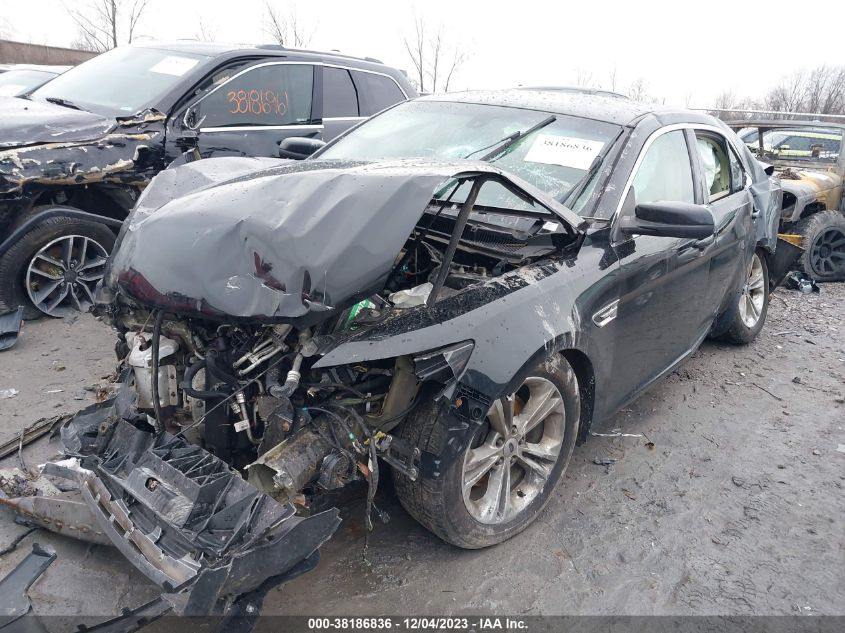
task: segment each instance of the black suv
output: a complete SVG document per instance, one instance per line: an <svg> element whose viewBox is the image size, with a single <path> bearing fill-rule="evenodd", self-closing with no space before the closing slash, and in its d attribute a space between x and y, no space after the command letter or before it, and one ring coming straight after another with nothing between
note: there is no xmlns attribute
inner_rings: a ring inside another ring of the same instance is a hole
<svg viewBox="0 0 845 633"><path fill-rule="evenodd" d="M99 56L71 70L24 98L0 98L0 313L23 305L25 318L64 315L75 310L87 310L119 226L151 178L183 154L203 158L215 156L302 157L370 115L416 95L404 74L375 60L287 49L278 46L236 47L214 44L180 42L125 46Z"/></svg>

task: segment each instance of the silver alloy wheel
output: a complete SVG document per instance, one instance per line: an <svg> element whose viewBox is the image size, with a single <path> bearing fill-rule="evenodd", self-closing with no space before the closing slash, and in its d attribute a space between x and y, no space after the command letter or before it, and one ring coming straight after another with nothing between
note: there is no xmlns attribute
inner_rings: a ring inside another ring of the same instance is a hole
<svg viewBox="0 0 845 633"><path fill-rule="evenodd" d="M540 377L529 377L515 394L495 402L487 414L487 431L466 451L462 471L462 490L465 507L474 519L485 524L499 524L509 522L528 507L542 491L552 473L561 451L565 426L565 411L563 398L558 388L548 379Z"/></svg>
<svg viewBox="0 0 845 633"><path fill-rule="evenodd" d="M25 282L28 296L37 309L50 316L61 317L76 311L87 311L94 302L94 291L97 283L103 276L108 255L106 249L92 238L78 235L68 235L55 239L39 250L32 258L27 269Z"/></svg>
<svg viewBox="0 0 845 633"><path fill-rule="evenodd" d="M739 315L746 327L751 328L755 327L761 317L765 299L765 282L762 262L758 254L754 253L751 260L746 281L739 300Z"/></svg>

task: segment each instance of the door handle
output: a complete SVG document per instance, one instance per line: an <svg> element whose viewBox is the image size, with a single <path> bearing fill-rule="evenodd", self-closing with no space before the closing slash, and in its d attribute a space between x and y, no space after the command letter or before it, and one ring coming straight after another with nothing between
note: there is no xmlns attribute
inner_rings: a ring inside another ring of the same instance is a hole
<svg viewBox="0 0 845 633"><path fill-rule="evenodd" d="M705 250L707 247L715 242L715 235L711 235L710 237L704 238L698 240L693 243L694 247L701 251Z"/></svg>

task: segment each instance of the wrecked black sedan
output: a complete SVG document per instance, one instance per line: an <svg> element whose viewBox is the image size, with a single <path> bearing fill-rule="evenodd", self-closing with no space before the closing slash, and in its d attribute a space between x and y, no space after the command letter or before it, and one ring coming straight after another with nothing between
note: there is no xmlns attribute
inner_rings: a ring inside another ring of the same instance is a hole
<svg viewBox="0 0 845 633"><path fill-rule="evenodd" d="M305 143L331 140L364 118L416 94L403 74L374 60L266 46L249 47L195 42L156 43L120 47L85 62L22 98L0 97L0 313L22 307L27 320L88 310L120 225L151 178L187 151L202 157L237 156L297 157L297 146L279 146L288 137L309 137Z"/></svg>
<svg viewBox="0 0 845 633"><path fill-rule="evenodd" d="M769 294L768 259L774 243L780 191L732 132L710 116L681 111L654 111L624 99L558 91L515 91L428 97L394 106L300 162L239 158L199 161L162 172L145 191L121 233L100 294L99 313L117 328L122 381L117 398L82 411L61 430L68 460L46 466L45 473L76 479L99 537L111 541L164 592L164 599L180 613L224 612L271 578L307 568L340 522L333 504L338 494L357 485L366 489L368 524L378 483L389 466L399 499L412 516L447 542L465 548L487 547L514 536L536 519L565 471L574 447L592 428L688 357L708 334L740 343L752 341L765 322Z"/></svg>

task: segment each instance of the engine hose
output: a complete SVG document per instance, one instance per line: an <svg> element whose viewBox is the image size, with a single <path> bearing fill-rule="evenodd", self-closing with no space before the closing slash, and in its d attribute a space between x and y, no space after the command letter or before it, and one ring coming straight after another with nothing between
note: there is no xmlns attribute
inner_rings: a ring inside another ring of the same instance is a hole
<svg viewBox="0 0 845 633"><path fill-rule="evenodd" d="M160 352L159 348L164 311L159 310L156 315L153 328L151 356L152 370L151 374L152 378L151 390L154 412L154 427L156 435L161 435L164 431L162 419L158 385L159 379L159 356Z"/></svg>
<svg viewBox="0 0 845 633"><path fill-rule="evenodd" d="M273 396L279 398L290 397L298 387L301 377L300 370L303 359L303 355L299 352L294 359L291 370L288 373L284 385L279 385L280 375L276 366L268 372L267 376L269 381L271 372L275 374L275 384L268 384L268 392Z"/></svg>
<svg viewBox="0 0 845 633"><path fill-rule="evenodd" d="M179 386L183 392L195 399L205 400L225 397L225 394L215 391L198 390L193 388L192 383L193 379L200 370L206 366L206 361L201 359L190 366L184 373L183 380Z"/></svg>

